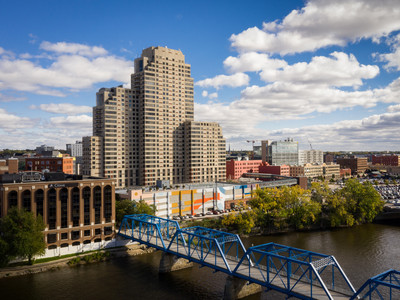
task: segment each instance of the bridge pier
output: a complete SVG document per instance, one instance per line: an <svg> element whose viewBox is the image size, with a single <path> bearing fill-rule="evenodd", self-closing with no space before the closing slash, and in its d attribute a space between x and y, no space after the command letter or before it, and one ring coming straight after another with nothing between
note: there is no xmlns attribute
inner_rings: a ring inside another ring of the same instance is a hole
<svg viewBox="0 0 400 300"><path fill-rule="evenodd" d="M162 255L160 262L159 271L161 273L166 273L182 269L188 268L193 266L193 263L188 261L188 260L181 258L176 257L178 256L169 253L163 252Z"/></svg>
<svg viewBox="0 0 400 300"><path fill-rule="evenodd" d="M262 287L259 285L254 283L248 284L248 281L245 280L237 277L232 276L228 276L226 281L224 293L224 300L229 300L240 299L256 293L262 292Z"/></svg>

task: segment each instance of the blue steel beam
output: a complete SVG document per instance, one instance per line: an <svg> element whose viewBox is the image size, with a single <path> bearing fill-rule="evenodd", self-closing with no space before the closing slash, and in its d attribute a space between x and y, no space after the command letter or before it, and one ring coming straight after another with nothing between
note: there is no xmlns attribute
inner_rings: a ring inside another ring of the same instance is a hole
<svg viewBox="0 0 400 300"><path fill-rule="evenodd" d="M333 299L320 275L323 271L328 270L327 266L332 265L332 287L334 287L334 268L338 268L345 281L355 294L354 289L335 258L331 256L287 246L271 243L251 247L246 251L238 235L207 228L199 227L180 228L178 222L158 217L146 215L130 215L123 218L118 234L181 257L226 273L264 286L269 289L275 289L288 295L304 299L313 298L313 286L317 286L316 282L324 290L328 298ZM295 289L300 282L310 284L310 296L299 294ZM231 252L235 252L234 260L239 261L232 272L226 256ZM259 270L262 280L251 277L251 271ZM246 266L245 269L249 271L247 275L238 273L239 266ZM279 279L283 287L274 285L275 279ZM383 285L393 287L393 283L383 282ZM240 260L238 255L240 251L244 253ZM218 265L219 258L223 263ZM266 261L266 265L262 265L262 261ZM155 239L156 245L151 241ZM130 236L126 231L130 231Z"/></svg>
<svg viewBox="0 0 400 300"><path fill-rule="evenodd" d="M355 299L359 298L364 291L366 293L361 297L365 298L370 297L375 291L381 299L383 299L379 292L378 287L383 286L389 288L389 296L392 300L392 289L400 291L400 272L396 270L390 269L390 270L375 276L368 279L350 299ZM389 279L389 282L385 281ZM395 281L395 283L392 282Z"/></svg>

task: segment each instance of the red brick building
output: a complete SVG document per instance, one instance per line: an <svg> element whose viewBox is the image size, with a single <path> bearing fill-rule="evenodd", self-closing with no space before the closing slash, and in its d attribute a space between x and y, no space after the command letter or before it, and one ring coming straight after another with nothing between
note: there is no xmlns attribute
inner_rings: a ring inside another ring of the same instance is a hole
<svg viewBox="0 0 400 300"><path fill-rule="evenodd" d="M279 175L286 176L290 176L290 166L286 165L274 166L269 165L265 163L259 166L259 173L263 173Z"/></svg>
<svg viewBox="0 0 400 300"><path fill-rule="evenodd" d="M238 179L245 173L258 173L259 171L259 166L261 165L262 161L263 160L245 160L241 161L231 160L226 162L226 178L229 179L234 180Z"/></svg>
<svg viewBox="0 0 400 300"><path fill-rule="evenodd" d="M399 166L399 156L397 155L379 155L381 156L372 155L372 164L374 165L378 165L395 166Z"/></svg>
<svg viewBox="0 0 400 300"><path fill-rule="evenodd" d="M14 158L9 158L11 159L1 160L0 161L0 174L14 174L18 173L18 159Z"/></svg>
<svg viewBox="0 0 400 300"><path fill-rule="evenodd" d="M353 175L360 174L364 173L368 166L367 158L365 157L356 157L352 156L354 157L337 158L337 164L339 164L341 169L343 169L350 168Z"/></svg>
<svg viewBox="0 0 400 300"><path fill-rule="evenodd" d="M32 158L26 158L25 171L36 171L41 172L44 170L49 170L49 172L62 172L66 174L73 174L73 163L74 157L34 157Z"/></svg>

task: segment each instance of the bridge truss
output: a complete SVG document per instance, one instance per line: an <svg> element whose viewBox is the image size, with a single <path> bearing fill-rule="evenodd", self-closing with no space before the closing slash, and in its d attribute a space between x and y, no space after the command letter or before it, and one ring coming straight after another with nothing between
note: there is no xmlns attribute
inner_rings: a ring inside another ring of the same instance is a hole
<svg viewBox="0 0 400 300"><path fill-rule="evenodd" d="M293 296L303 299L350 299L356 299L360 294L369 297L373 294L382 295L379 288L386 287L391 300L393 290L400 291L400 272L392 270L369 279L360 289L357 293L335 258L332 256L272 243L250 247L247 252L238 235L225 232L197 226L196 227L180 228L179 223L173 220L142 214L124 216L119 229L118 235L177 256L227 274L283 293L289 296Z"/></svg>
<svg viewBox="0 0 400 300"><path fill-rule="evenodd" d="M391 269L367 280L355 294L350 298L351 300L360 298L363 299L400 299L400 272L395 270Z"/></svg>

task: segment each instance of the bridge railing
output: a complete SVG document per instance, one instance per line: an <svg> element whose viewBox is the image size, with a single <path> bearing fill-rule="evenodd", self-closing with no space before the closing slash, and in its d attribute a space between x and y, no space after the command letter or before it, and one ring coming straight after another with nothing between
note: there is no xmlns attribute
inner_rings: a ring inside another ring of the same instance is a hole
<svg viewBox="0 0 400 300"><path fill-rule="evenodd" d="M166 250L170 240L180 228L177 221L162 218L143 214L138 214L134 215L125 215L120 226L118 234L125 237L161 250Z"/></svg>
<svg viewBox="0 0 400 300"><path fill-rule="evenodd" d="M207 228L198 226L194 227L184 228L177 231L170 244L168 247L168 251L173 251L177 253L177 255L196 262L202 263L229 274L232 274L232 268L237 265L235 260L232 262L228 256L229 253L231 257L236 257L236 261L246 251L240 239L237 235Z"/></svg>
<svg viewBox="0 0 400 300"><path fill-rule="evenodd" d="M400 299L400 272L392 269L371 278L366 281L354 295L350 298L351 300L360 298L363 299Z"/></svg>
<svg viewBox="0 0 400 300"><path fill-rule="evenodd" d="M328 298L333 299L330 290L335 290L335 279L341 278L345 285L347 285L347 294L352 295L355 291L351 284L333 256L331 256L295 248L272 243L256 246L249 248L233 272L237 276L248 280L251 278L261 285L275 289L289 295L297 295L301 294L312 298L317 286L322 289ZM322 276L327 270L331 270L331 283L326 284L327 278ZM335 273L336 268L339 272ZM252 261L253 267L251 265Z"/></svg>

